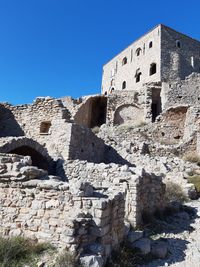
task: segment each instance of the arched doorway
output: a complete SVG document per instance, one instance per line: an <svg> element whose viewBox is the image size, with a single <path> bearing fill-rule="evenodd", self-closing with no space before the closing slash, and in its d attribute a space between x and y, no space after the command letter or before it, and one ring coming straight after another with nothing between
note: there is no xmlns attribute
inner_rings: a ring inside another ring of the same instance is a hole
<svg viewBox="0 0 200 267"><path fill-rule="evenodd" d="M16 154L24 156L30 156L32 160L32 165L37 167L43 169L47 170L49 174L55 175L56 173L55 162L53 159L48 153L47 149L37 142L32 139L25 137L17 137L19 138L13 138L11 141L9 138L8 142L5 142L0 148L0 153L9 153Z"/></svg>
<svg viewBox="0 0 200 267"><path fill-rule="evenodd" d="M107 102L107 98L104 96L93 96L95 97L91 97L86 100L79 109L74 117L74 119L75 123L85 126L89 128L93 128L96 126L100 126L106 122L106 116Z"/></svg>
<svg viewBox="0 0 200 267"><path fill-rule="evenodd" d="M48 162L42 154L41 154L34 149L30 147L26 146L22 146L8 152L14 154L16 154L26 156L30 156L32 160L32 165L38 167L39 169L43 169L49 171L47 172L51 172L50 167Z"/></svg>

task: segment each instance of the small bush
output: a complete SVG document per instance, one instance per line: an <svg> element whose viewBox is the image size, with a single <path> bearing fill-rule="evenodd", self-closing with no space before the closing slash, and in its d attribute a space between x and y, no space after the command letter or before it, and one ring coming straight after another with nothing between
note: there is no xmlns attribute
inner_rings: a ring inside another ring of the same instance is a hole
<svg viewBox="0 0 200 267"><path fill-rule="evenodd" d="M56 265L55 263L54 267L81 267L80 263L79 262L78 257L75 256L71 254L67 251L65 251L56 258Z"/></svg>
<svg viewBox="0 0 200 267"><path fill-rule="evenodd" d="M195 164L200 165L200 156L196 153L189 153L187 154L182 158L186 161L188 161L192 163L197 163Z"/></svg>
<svg viewBox="0 0 200 267"><path fill-rule="evenodd" d="M172 182L168 182L167 184L166 182L166 187L165 196L167 203L178 202L178 203L182 203L188 200L187 196L186 195L183 191L180 185L177 184Z"/></svg>
<svg viewBox="0 0 200 267"><path fill-rule="evenodd" d="M0 266L3 267L21 267L25 264L33 262L41 253L47 250L52 248L49 244L43 243L37 244L34 242L30 240L26 239L22 237L4 238L0 237Z"/></svg>
<svg viewBox="0 0 200 267"><path fill-rule="evenodd" d="M187 178L188 182L194 184L195 187L198 193L200 193L200 175L194 175L192 176L191 176Z"/></svg>
<svg viewBox="0 0 200 267"><path fill-rule="evenodd" d="M92 127L92 131L94 134L98 134L100 130L100 127L96 126L93 128Z"/></svg>
<svg viewBox="0 0 200 267"><path fill-rule="evenodd" d="M139 252L139 250L135 249L132 248L128 242L123 242L118 250L113 251L109 260L107 261L106 266L107 267L135 267L141 264L143 264L151 262L153 259L153 258L150 254L144 255Z"/></svg>

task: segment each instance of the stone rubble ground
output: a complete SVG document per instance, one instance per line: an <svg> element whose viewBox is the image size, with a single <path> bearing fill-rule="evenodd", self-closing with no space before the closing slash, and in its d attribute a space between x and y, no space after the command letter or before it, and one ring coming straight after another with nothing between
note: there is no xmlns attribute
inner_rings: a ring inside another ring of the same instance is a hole
<svg viewBox="0 0 200 267"><path fill-rule="evenodd" d="M194 209L196 214L188 216L188 212L183 212L179 213L173 217L171 223L165 223L164 228L164 233L158 236L167 239L168 244L169 248L169 254L167 258L163 259L155 260L148 264L140 265L140 267L159 267L163 266L180 267L200 267L200 234L199 236L200 228L200 200L196 200L186 204L186 206Z"/></svg>

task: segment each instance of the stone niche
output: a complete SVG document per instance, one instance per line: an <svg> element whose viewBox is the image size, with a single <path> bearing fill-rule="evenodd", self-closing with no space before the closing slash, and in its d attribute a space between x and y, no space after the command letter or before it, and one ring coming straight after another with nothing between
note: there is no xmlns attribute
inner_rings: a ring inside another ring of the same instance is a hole
<svg viewBox="0 0 200 267"><path fill-rule="evenodd" d="M114 125L126 124L137 125L141 124L144 120L144 113L143 109L137 107L137 106L129 104L125 104L117 108L114 115Z"/></svg>
<svg viewBox="0 0 200 267"><path fill-rule="evenodd" d="M179 143L180 140L182 140L184 133L185 127L186 115L188 110L188 106L179 106L175 107L172 107L166 110L162 115L157 125L156 126L155 135L164 142Z"/></svg>

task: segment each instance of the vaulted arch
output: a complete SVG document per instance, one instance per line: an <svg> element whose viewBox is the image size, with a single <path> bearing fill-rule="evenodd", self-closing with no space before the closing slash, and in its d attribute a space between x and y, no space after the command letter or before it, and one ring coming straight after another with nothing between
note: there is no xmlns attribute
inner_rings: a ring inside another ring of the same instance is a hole
<svg viewBox="0 0 200 267"><path fill-rule="evenodd" d="M141 109L134 105L130 104L126 104L119 106L116 110L114 116L114 125L126 124L127 123L133 125L137 125L144 121L144 113L143 109Z"/></svg>
<svg viewBox="0 0 200 267"><path fill-rule="evenodd" d="M10 139L1 146L0 147L0 153L9 153L27 156L31 156L33 166L37 166L39 168L47 170L49 174L55 174L54 169L54 164L55 164L53 160L49 155L47 149L45 148L37 142L31 139L25 137L21 137L19 138L14 138Z"/></svg>

